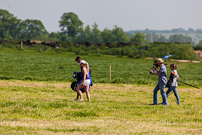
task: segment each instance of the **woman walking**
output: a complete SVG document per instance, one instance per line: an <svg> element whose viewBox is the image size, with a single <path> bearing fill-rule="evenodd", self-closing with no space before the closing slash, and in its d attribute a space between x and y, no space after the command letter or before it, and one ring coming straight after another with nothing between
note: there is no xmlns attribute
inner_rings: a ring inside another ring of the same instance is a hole
<svg viewBox="0 0 202 135"><path fill-rule="evenodd" d="M89 102L90 100L89 86L91 83L91 81L89 75L89 66L87 62L83 60L81 60L79 64L82 69L81 75L82 79L80 84L78 85L76 89L77 91L77 100L80 101L84 101L82 94L82 91L80 89L84 88L84 90L86 93L86 95L88 99ZM80 96L80 100L79 98Z"/></svg>

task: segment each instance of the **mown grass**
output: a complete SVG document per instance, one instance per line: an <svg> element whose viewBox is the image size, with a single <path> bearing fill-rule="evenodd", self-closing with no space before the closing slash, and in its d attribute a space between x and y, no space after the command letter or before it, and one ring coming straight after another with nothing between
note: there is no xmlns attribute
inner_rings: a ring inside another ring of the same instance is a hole
<svg viewBox="0 0 202 135"><path fill-rule="evenodd" d="M72 77L74 71L80 71L79 65L75 62L76 54L68 52L63 52L47 51L39 52L35 50L19 50L15 49L1 48L0 51L0 65L0 79L5 80L22 80L45 81L55 81L70 82L74 80ZM94 83L118 83L144 85L155 85L158 78L154 75L150 75L149 72L152 68L153 60L143 59L136 59L123 57L109 56L82 55L81 57L89 63L92 69L92 73L91 75ZM181 79L180 80L186 83L198 86L202 86L202 63L185 63L175 62L179 66L178 71L180 75ZM165 59L165 63L168 64L167 69L169 77L170 71L169 65L174 62ZM112 72L111 73L112 78L110 81L109 66L111 65ZM179 83L180 86L185 84Z"/></svg>
<svg viewBox="0 0 202 135"><path fill-rule="evenodd" d="M194 88L186 88L178 87L178 92L181 101L181 105L176 105L176 100L172 92L168 99L169 104L167 107L160 105L155 106L149 105L152 101L153 97L153 92L154 87L149 86L126 84L94 84L91 90L91 102L88 102L84 94L85 102L73 102L72 100L76 98L76 93L70 89L70 83L60 82L47 82L25 81L18 81L14 80L6 81L1 80L0 83L0 104L1 108L0 113L0 133L3 134L202 134L202 91ZM159 92L159 102L163 101L162 100Z"/></svg>

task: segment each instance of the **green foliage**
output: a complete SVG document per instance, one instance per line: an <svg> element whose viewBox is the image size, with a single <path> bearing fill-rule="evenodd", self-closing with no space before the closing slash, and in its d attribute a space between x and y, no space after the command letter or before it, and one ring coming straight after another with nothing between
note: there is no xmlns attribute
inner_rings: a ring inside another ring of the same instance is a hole
<svg viewBox="0 0 202 135"><path fill-rule="evenodd" d="M137 33L133 36L130 38L130 42L133 42L138 44L141 45L146 43L146 39L145 41L146 36L143 34L139 32Z"/></svg>
<svg viewBox="0 0 202 135"><path fill-rule="evenodd" d="M191 37L187 37L181 34L173 34L175 35L171 35L169 38L169 42L176 43L174 42L187 43L191 43L192 42L192 38Z"/></svg>
<svg viewBox="0 0 202 135"><path fill-rule="evenodd" d="M60 47L61 52L73 52L78 55L85 55L90 54L94 55L99 53L100 54L106 55L123 56L127 56L130 58L140 58L140 52L142 55L142 57L150 57L154 58L161 57L165 56L169 54L175 54L171 57L174 59L179 59L192 60L200 60L194 53L194 51L191 45L190 44L172 43L167 43L155 42L151 44L141 45L137 46L133 45L128 46L118 47L118 43L111 43L108 48L104 45L100 46L98 50L97 45L94 45L90 47L86 47L85 45L79 44L74 44L73 42L69 41L59 41L57 42ZM2 47L13 48L18 48L20 47L19 40L13 40L3 44ZM48 50L50 51L54 50L52 47L52 50L49 46L39 45L33 45L33 47L28 49L35 49L40 51L44 50ZM141 48L146 48L144 47L148 48L146 50L142 50L142 54L141 52ZM24 45L25 50L29 46ZM194 58L192 55L194 54Z"/></svg>
<svg viewBox="0 0 202 135"><path fill-rule="evenodd" d="M98 26L97 23L95 23L91 26L93 27L92 32L92 41L91 39L92 43L97 43L101 42L101 33L99 29L98 30Z"/></svg>
<svg viewBox="0 0 202 135"><path fill-rule="evenodd" d="M38 36L42 35L46 35L48 33L45 28L43 24L40 20L26 19L24 22L23 20L21 24L22 28L21 26L21 32L22 30L20 38L23 39L27 39L36 38Z"/></svg>
<svg viewBox="0 0 202 135"><path fill-rule="evenodd" d="M112 31L106 28L101 32L102 41L105 43L109 43L112 42L112 32L111 34Z"/></svg>
<svg viewBox="0 0 202 135"><path fill-rule="evenodd" d="M195 47L194 46L194 50L202 50L202 46L198 45Z"/></svg>
<svg viewBox="0 0 202 135"><path fill-rule="evenodd" d="M6 40L15 39L19 38L20 33L20 29L21 25L20 26L21 20L17 19L14 15L10 13L6 10L0 9L0 38L5 40L6 38Z"/></svg>
<svg viewBox="0 0 202 135"><path fill-rule="evenodd" d="M82 27L83 23L78 17L75 13L71 12L67 12L69 13L63 13L62 17L61 15L61 20L59 22L61 30L64 34L69 34L67 35L74 38L78 33L80 28Z"/></svg>
<svg viewBox="0 0 202 135"><path fill-rule="evenodd" d="M129 38L128 38L126 33L124 32L122 28L121 28L116 25L115 24L114 29L113 28L111 34L112 32L112 42L125 42L129 41Z"/></svg>

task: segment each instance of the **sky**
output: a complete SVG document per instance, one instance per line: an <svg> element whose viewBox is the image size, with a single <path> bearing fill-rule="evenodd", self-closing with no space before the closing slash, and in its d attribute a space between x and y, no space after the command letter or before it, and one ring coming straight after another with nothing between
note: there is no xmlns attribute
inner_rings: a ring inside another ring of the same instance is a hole
<svg viewBox="0 0 202 135"><path fill-rule="evenodd" d="M65 13L72 12L78 15L79 19L84 23L84 27L90 25L91 29L94 23L98 23L98 29L102 30L106 28L113 29L116 24L119 27L123 28L124 31L149 29L152 30L170 30L174 28L182 28L186 30L189 28L198 29L202 29L202 0L0 0L0 8L8 11L19 19L23 20L30 19L36 19L41 21L45 27L48 32L56 32L60 31L59 22L61 16Z"/></svg>

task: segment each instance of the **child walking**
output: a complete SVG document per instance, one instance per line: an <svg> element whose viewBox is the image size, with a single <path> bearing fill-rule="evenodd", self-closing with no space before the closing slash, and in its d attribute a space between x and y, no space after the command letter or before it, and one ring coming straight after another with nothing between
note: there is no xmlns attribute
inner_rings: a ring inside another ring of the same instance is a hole
<svg viewBox="0 0 202 135"><path fill-rule="evenodd" d="M177 70L177 65L173 63L173 64L170 65L170 69L172 70L170 76L169 80L170 84L170 86L167 91L166 94L167 98L169 94L173 89L173 91L175 96L177 100L177 102L178 106L180 104L180 100L177 92L177 85L178 87L177 79L179 79L179 76Z"/></svg>

